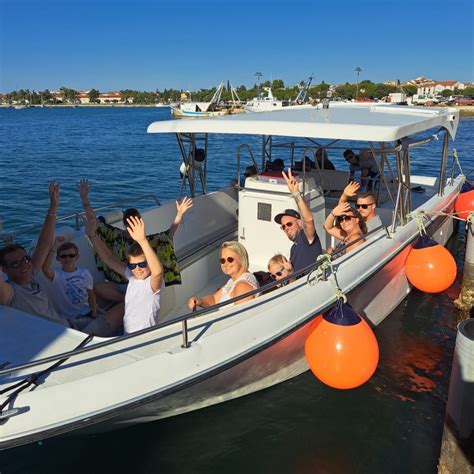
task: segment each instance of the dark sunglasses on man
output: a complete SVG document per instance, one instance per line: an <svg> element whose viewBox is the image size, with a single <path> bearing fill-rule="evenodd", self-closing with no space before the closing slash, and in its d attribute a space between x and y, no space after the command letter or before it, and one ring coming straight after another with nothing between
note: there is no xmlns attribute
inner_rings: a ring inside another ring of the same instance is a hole
<svg viewBox="0 0 474 474"><path fill-rule="evenodd" d="M356 204L356 208L361 209L359 208L366 209L370 206L376 203L370 203L368 204Z"/></svg>
<svg viewBox="0 0 474 474"><path fill-rule="evenodd" d="M7 266L8 269L15 269L15 270L21 267L22 264L25 263L27 264L31 262L31 257L28 255L24 255L21 259L8 263Z"/></svg>

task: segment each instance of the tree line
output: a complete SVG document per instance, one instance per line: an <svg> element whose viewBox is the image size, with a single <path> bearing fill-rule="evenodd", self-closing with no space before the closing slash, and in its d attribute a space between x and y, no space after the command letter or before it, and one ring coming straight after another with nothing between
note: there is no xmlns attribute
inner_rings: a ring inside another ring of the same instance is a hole
<svg viewBox="0 0 474 474"><path fill-rule="evenodd" d="M193 92L181 89L167 89L151 91L142 91L127 89L120 91L121 102L149 105L157 103L172 103L180 101L184 97L196 101L207 101L211 99L217 88L203 88ZM26 103L34 105L59 103L63 102L72 103L79 103L79 91L64 86L59 89L63 97L62 101L53 96L49 90L37 91L26 89L21 89L4 95L6 103ZM401 90L398 86L376 83L369 80L364 80L357 84L348 83L332 88L333 95L342 99L355 99L357 95L361 98L380 98L385 97L389 94ZM283 80L278 79L271 81L266 81L260 84L255 84L250 88L246 88L243 84L233 89L241 101L250 100L260 94L264 93L263 87L271 87L274 96L281 100L294 100L304 83L303 81L293 86L286 86ZM331 86L323 81L321 83L311 86L308 91L307 96L313 99L322 99L326 97ZM468 87L463 90L454 90L446 89L440 93L445 97L452 95L474 96L474 87ZM231 86L228 82L221 95L221 100L228 102L232 100ZM100 92L98 89L93 88L88 93L89 102L98 104ZM417 86L404 86L404 90L409 96L417 93Z"/></svg>

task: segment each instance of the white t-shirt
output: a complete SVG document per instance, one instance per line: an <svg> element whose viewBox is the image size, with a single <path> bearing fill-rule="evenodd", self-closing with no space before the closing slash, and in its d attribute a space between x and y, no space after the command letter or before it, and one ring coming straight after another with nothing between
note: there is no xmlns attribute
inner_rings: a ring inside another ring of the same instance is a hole
<svg viewBox="0 0 474 474"><path fill-rule="evenodd" d="M73 318L86 315L91 311L89 303L87 290L92 290L93 286L93 279L91 273L85 268L78 267L76 271L72 272L66 272L62 269L55 269L52 283L56 291L54 293L54 303L59 314L69 318Z"/></svg>
<svg viewBox="0 0 474 474"><path fill-rule="evenodd" d="M140 280L134 277L131 271L127 268L125 272L125 278L129 280L125 296L125 313L123 321L124 329L124 334L127 334L156 325L159 317L161 291L164 287L164 282L158 291L154 292L151 287L151 275L144 280Z"/></svg>

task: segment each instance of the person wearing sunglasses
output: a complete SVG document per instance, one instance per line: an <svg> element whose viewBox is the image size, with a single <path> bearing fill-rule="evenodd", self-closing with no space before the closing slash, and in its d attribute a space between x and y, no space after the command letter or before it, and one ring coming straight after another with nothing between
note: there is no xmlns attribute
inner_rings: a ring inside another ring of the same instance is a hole
<svg viewBox="0 0 474 474"><path fill-rule="evenodd" d="M222 272L230 277L225 285L213 294L201 297L193 295L188 299L188 307L193 310L197 307L209 307L247 293L259 287L258 282L253 273L248 271L249 264L248 253L243 245L235 241L230 241L222 243L219 261ZM237 305L255 298L255 294L233 303Z"/></svg>
<svg viewBox="0 0 474 474"><path fill-rule="evenodd" d="M86 214L85 226L87 235L104 263L117 273L123 276L128 282L125 295L124 308L122 303L118 303L110 310L114 315L123 314L123 321L124 335L156 325L159 319L161 293L164 287L163 266L149 242L145 233L145 225L143 219L135 216L130 216L127 220L127 230L134 242L127 251L127 263L123 262L113 255L109 249L97 234L97 219L91 208Z"/></svg>
<svg viewBox="0 0 474 474"><path fill-rule="evenodd" d="M65 242L62 236L56 237L46 260L43 266L43 274L50 280L55 291L55 298L56 306L59 312L69 318L97 318L97 307L95 295L93 291L93 278L90 272L85 267L78 266L79 254L79 248L72 242ZM54 258L59 262L61 268L53 269L53 262Z"/></svg>
<svg viewBox="0 0 474 474"><path fill-rule="evenodd" d="M270 276L272 280L280 280L292 274L293 272L293 268L290 261L286 257L281 254L275 254L269 261L267 266ZM288 281L284 284L286 284L290 281Z"/></svg>
<svg viewBox="0 0 474 474"><path fill-rule="evenodd" d="M291 209L287 209L283 212L275 216L274 221L279 224L281 229L293 244L290 251L290 261L295 272L311 264L316 262L317 257L322 254L322 249L319 237L316 232L313 216L310 209L299 191L299 184L296 178L292 174L290 167L288 173L282 172L282 173L292 197L295 199L298 211Z"/></svg>
<svg viewBox="0 0 474 474"><path fill-rule="evenodd" d="M360 186L358 182L351 181L344 189L342 194L339 200L339 204L347 202L357 196L356 201L356 208L359 212L366 223L368 232L369 232L382 226L382 222L380 218L377 214L377 207L375 197L372 193L368 192L364 193L358 193Z"/></svg>
<svg viewBox="0 0 474 474"><path fill-rule="evenodd" d="M164 268L164 281L166 286L181 284L181 275L177 258L175 254L173 238L181 223L184 215L193 205L192 200L186 197L180 202L176 201L176 215L171 225L166 231L148 235L147 237L150 244L155 251ZM128 208L123 213L123 229L107 224L102 217L97 217L97 233L115 257L124 262L127 260L127 248L134 243L127 231L127 219L133 216L141 219L140 212L134 208ZM114 303L122 303L125 296L127 281L123 276L115 272L102 261L99 256L95 255L98 270L104 273L106 281L97 282L93 287L97 297ZM82 204L86 214L92 210L89 198L91 186L87 179L81 179L78 184Z"/></svg>
<svg viewBox="0 0 474 474"><path fill-rule="evenodd" d="M43 224L35 247L31 255L28 255L24 247L16 243L12 243L0 249L0 303L52 322L90 334L106 337L111 336L118 327L113 319L108 317L99 317L91 321L87 320L76 320L58 312L47 295L39 276L50 251L55 232L56 220L56 214L59 204L59 183L52 181L49 185L49 191L50 205ZM5 272L8 279L4 281L3 272Z"/></svg>
<svg viewBox="0 0 474 474"><path fill-rule="evenodd" d="M336 258L353 250L364 243L363 235L367 232L367 227L362 217L358 211L352 208L348 202L336 205L325 220L324 227L326 231L340 241L336 246L327 250L330 255L336 253Z"/></svg>
<svg viewBox="0 0 474 474"><path fill-rule="evenodd" d="M344 158L349 164L350 173L349 182L354 180L355 173L360 171L361 177L361 192L372 191L374 183L379 177L379 169L375 160L375 159L370 150L366 149L361 149L358 156L350 149L346 149L343 154Z"/></svg>

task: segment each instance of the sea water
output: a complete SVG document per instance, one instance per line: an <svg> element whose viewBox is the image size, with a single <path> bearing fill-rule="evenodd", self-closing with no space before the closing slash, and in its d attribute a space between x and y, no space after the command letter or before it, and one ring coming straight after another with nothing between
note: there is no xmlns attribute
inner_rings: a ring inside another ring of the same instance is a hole
<svg viewBox="0 0 474 474"><path fill-rule="evenodd" d="M374 377L362 387L348 391L338 391L322 385L308 372L287 382L239 399L183 415L106 434L55 438L0 453L0 473L94 473L117 472L150 473L317 473L435 473L439 453L458 314L451 301L459 294L460 278L459 274L455 284L441 295L429 295L413 291L375 331L380 347L380 363ZM152 121L170 119L168 109L147 108L80 108L0 109L0 212L6 233L18 230L23 224L42 223L48 204L47 182L56 178L61 184L60 214L65 216L81 209L76 185L79 178L88 178L92 184L91 200L95 207L135 196L153 194L164 200L176 198L180 190L179 149L174 136L146 134L146 128ZM238 137L220 136L210 144L210 158L208 166L210 190L235 177L236 147L242 140ZM474 119L461 120L455 145L466 170L474 168ZM441 142L412 152L412 174L435 175ZM462 265L464 235L462 225L460 232L451 239L448 247ZM346 166L341 156L329 156L338 169ZM93 396L93 392L76 396Z"/></svg>

